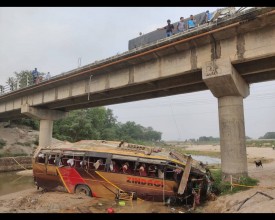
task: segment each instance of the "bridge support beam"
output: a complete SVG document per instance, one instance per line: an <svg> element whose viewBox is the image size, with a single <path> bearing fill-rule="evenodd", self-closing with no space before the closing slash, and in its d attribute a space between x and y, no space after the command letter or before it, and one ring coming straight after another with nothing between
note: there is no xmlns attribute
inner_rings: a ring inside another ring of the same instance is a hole
<svg viewBox="0 0 275 220"><path fill-rule="evenodd" d="M229 60L216 60L205 63L202 69L203 79L206 84L214 96L218 98L219 120L221 155L221 165L223 177L223 180L228 180L231 174L234 177L247 176L248 173L247 166L246 141L245 136L244 113L243 106L243 99L249 95L249 86L234 68Z"/></svg>
<svg viewBox="0 0 275 220"><path fill-rule="evenodd" d="M34 107L31 107L27 104L21 106L21 113L26 115L32 118L40 120L40 124L39 141L39 147L46 147L51 145L52 139L53 121L56 120L60 119L65 117L67 113L65 112L54 110L42 109Z"/></svg>

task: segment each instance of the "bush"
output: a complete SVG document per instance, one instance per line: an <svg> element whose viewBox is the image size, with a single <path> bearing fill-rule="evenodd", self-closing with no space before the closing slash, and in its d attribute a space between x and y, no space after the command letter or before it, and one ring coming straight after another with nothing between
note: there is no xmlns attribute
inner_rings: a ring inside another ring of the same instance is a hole
<svg viewBox="0 0 275 220"><path fill-rule="evenodd" d="M237 192L240 191L249 189L251 187L243 187L246 186L256 186L259 181L250 177L241 177L239 183L237 184L243 185L245 186L235 186L232 188L232 192L231 189L230 182L228 182L222 181L222 174L221 169L216 169L218 170L211 170L212 175L214 179L213 188L213 192L216 194L232 194Z"/></svg>
<svg viewBox="0 0 275 220"><path fill-rule="evenodd" d="M6 141L0 138L0 149L1 149L6 145Z"/></svg>

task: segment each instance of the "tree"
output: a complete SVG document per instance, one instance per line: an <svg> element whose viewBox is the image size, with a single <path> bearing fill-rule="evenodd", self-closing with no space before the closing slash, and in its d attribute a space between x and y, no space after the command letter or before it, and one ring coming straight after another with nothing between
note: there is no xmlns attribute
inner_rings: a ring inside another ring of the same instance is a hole
<svg viewBox="0 0 275 220"><path fill-rule="evenodd" d="M263 136L258 139L275 139L275 132L268 132Z"/></svg>
<svg viewBox="0 0 275 220"><path fill-rule="evenodd" d="M97 107L95 108L91 108L71 111L67 117L56 121L54 121L53 130L53 137L62 140L66 140L71 142L75 142L81 140L97 139L106 140L123 140L129 142L138 143L148 141L150 142L155 141L161 141L161 132L154 131L152 127L146 128L134 122L127 121L125 124L118 122L111 109L107 109L104 107ZM38 121L31 119L19 119L15 121L22 124L33 126L33 128L38 128Z"/></svg>
<svg viewBox="0 0 275 220"><path fill-rule="evenodd" d="M0 94L3 94L5 89L6 88L2 85L0 85Z"/></svg>
<svg viewBox="0 0 275 220"><path fill-rule="evenodd" d="M16 90L17 84L17 82L15 78L13 77L9 77L6 83L9 85L10 89L10 91L12 91Z"/></svg>
<svg viewBox="0 0 275 220"><path fill-rule="evenodd" d="M19 73L15 72L14 72L16 79L19 85L18 88L22 88L26 87L30 85L30 82L32 82L32 75L31 71L27 70L24 70Z"/></svg>

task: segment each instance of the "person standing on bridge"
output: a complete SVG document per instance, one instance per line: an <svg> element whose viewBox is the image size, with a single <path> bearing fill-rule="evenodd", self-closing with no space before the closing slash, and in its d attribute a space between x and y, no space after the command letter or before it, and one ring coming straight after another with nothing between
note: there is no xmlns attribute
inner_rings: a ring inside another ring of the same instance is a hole
<svg viewBox="0 0 275 220"><path fill-rule="evenodd" d="M177 25L177 29L178 33L183 32L184 32L185 28L184 17L180 17L180 20Z"/></svg>
<svg viewBox="0 0 275 220"><path fill-rule="evenodd" d="M166 36L169 37L173 35L174 26L175 25L171 24L171 22L169 18L167 21L167 26L166 26L162 28L158 28L157 30L161 30L166 29Z"/></svg>
<svg viewBox="0 0 275 220"><path fill-rule="evenodd" d="M37 79L39 74L37 70L37 68L35 68L32 72L33 84L36 84Z"/></svg>
<svg viewBox="0 0 275 220"><path fill-rule="evenodd" d="M51 77L50 72L48 72L46 76L46 80L49 80Z"/></svg>
<svg viewBox="0 0 275 220"><path fill-rule="evenodd" d="M194 15L190 15L190 18L187 23L188 29L191 29L196 27L196 21L193 16Z"/></svg>

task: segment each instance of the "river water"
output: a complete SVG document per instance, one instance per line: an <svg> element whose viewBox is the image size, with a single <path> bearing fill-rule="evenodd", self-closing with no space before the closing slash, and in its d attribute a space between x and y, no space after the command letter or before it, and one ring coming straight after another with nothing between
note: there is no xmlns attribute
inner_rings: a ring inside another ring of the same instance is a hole
<svg viewBox="0 0 275 220"><path fill-rule="evenodd" d="M11 193L16 192L23 190L33 188L34 186L33 176L19 175L17 174L17 170L16 172L6 172L0 173L0 196L3 195Z"/></svg>

